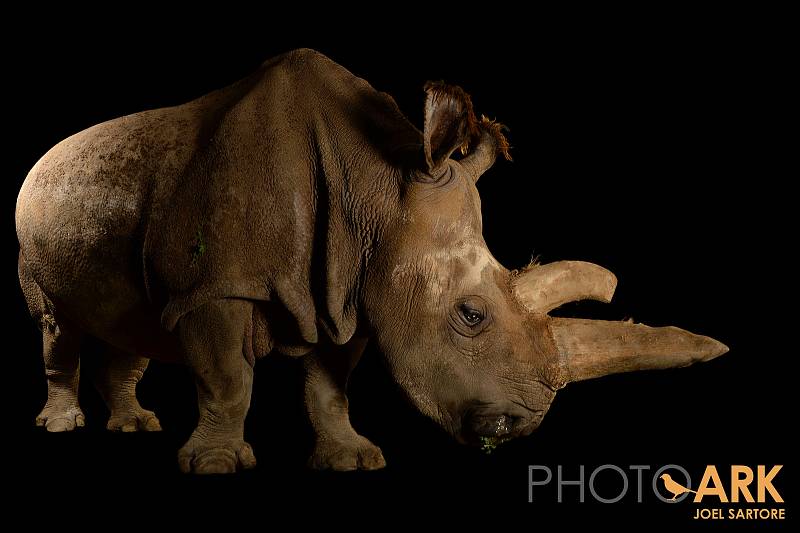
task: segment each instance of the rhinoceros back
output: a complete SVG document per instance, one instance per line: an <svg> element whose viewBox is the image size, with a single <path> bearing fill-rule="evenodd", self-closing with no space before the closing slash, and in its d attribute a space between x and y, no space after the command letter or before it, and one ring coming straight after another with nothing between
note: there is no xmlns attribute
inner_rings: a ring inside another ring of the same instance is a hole
<svg viewBox="0 0 800 533"><path fill-rule="evenodd" d="M345 343L355 330L358 280L363 257L363 221L376 219L361 212L378 196L376 176L387 172L383 151L418 141L419 133L402 117L392 100L328 59L309 50L298 50L267 62L252 75L228 87L181 106L140 113L101 124L69 138L50 151L31 171L18 198L17 226L22 256L34 279L49 297L68 303L72 315L92 317L91 333L130 329L131 316L162 332L172 330L181 316L215 298L238 298L276 302L295 320L297 341L309 346L317 341L318 322L335 342Z"/></svg>

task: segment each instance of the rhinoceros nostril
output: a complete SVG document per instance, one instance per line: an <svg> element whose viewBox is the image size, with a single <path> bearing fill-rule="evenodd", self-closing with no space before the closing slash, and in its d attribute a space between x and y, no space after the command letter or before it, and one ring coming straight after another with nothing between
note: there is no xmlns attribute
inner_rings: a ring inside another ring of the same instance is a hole
<svg viewBox="0 0 800 533"><path fill-rule="evenodd" d="M478 436L491 437L502 437L511 433L513 429L513 417L505 415L485 415L481 416L472 416L469 422L469 426L473 433Z"/></svg>
<svg viewBox="0 0 800 533"><path fill-rule="evenodd" d="M509 418L504 415L502 415L497 418L495 425L495 436L502 436L507 434L511 432L511 424Z"/></svg>

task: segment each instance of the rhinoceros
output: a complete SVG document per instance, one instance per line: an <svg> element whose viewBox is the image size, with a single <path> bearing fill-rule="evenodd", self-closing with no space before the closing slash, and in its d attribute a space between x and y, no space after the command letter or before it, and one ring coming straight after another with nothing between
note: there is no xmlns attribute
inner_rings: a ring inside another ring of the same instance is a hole
<svg viewBox="0 0 800 533"><path fill-rule="evenodd" d="M392 98L314 50L297 50L267 61L251 76L183 105L138 113L99 124L63 140L37 162L22 185L16 207L20 281L31 315L42 329L48 396L36 423L50 431L69 431L86 423L78 402L79 346L86 335L100 340L108 348L96 384L110 411L108 430L159 431L157 415L141 407L134 392L150 358L187 364L198 386L199 419L195 430L177 455L182 472L227 473L256 466L255 455L243 438L255 360L275 352L304 359L306 407L316 438L309 466L334 470L377 469L386 465L380 449L353 429L348 417L347 381L369 338L374 340L394 380L413 405L463 444L478 445L528 435L538 427L557 391L568 383L625 371L683 366L717 357L728 350L721 342L672 327L649 327L637 323L549 317L549 312L567 302L585 299L610 301L616 285L615 275L600 266L580 261L562 261L508 271L491 255L482 235L481 205L475 182L509 149L501 124L475 114L470 96L462 88L438 82L426 84L422 132L403 115Z"/></svg>

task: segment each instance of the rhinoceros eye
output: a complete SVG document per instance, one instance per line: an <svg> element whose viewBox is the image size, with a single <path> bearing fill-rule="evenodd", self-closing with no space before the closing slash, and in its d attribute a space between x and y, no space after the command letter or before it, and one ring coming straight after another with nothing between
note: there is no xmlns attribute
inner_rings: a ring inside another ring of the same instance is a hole
<svg viewBox="0 0 800 533"><path fill-rule="evenodd" d="M478 310L471 307L467 303L462 303L459 307L460 315L463 320L468 326L473 327L479 324L484 318L483 314Z"/></svg>
<svg viewBox="0 0 800 533"><path fill-rule="evenodd" d="M491 313L491 308L485 299L476 295L472 295L461 298L455 302L448 315L448 322L452 329L462 337L472 338L477 336L486 330L492 324Z"/></svg>
<svg viewBox="0 0 800 533"><path fill-rule="evenodd" d="M457 299L450 311L447 315L447 321L451 328L461 337L465 337L469 338L476 337L485 331L492 323L492 316L490 304L485 299L476 295L472 295Z"/></svg>

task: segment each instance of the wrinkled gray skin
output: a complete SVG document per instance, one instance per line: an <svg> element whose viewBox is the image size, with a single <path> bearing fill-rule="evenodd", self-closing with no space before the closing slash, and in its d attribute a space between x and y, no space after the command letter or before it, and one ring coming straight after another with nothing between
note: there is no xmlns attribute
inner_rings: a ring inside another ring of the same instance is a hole
<svg viewBox="0 0 800 533"><path fill-rule="evenodd" d="M96 382L112 413L107 428L128 431L161 429L155 414L140 407L134 390L150 358L186 363L196 377L200 415L197 428L179 453L180 468L189 473L224 473L255 466L253 451L244 440L243 424L249 406L254 360L275 351L304 358L307 375L304 398L317 439L310 466L340 470L381 468L385 463L379 448L356 433L349 423L345 384L369 337L375 338L396 381L414 405L463 443L478 443L481 437L508 438L528 434L537 427L558 389L568 382L634 369L680 366L724 354L724 344L674 328L650 328L637 324L549 318L546 312L566 301L587 298L610 300L616 281L608 271L584 262L560 262L511 273L491 256L482 237L480 203L475 182L506 146L497 124L476 120L468 97L460 88L429 84L422 133L401 115L393 100L318 53L302 49L271 60L245 80L184 105L140 113L103 123L70 137L49 151L31 170L19 194L16 213L20 281L32 315L42 327L49 399L36 421L51 431L66 431L85 424L77 399L80 341L86 334L108 345L108 359ZM459 147L470 154L457 161L450 157Z"/></svg>

